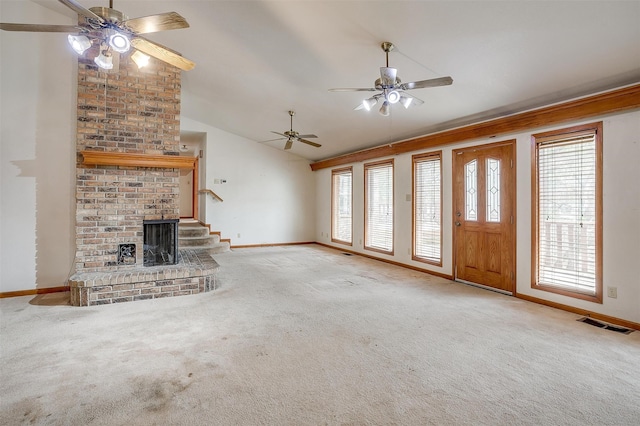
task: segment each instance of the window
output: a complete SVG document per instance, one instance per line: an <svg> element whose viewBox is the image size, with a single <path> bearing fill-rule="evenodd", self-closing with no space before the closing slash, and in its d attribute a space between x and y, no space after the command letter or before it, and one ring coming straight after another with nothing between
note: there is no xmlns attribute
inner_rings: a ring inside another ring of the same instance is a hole
<svg viewBox="0 0 640 426"><path fill-rule="evenodd" d="M442 186L441 179L441 152L416 155L412 156L413 169L413 260L421 261L438 265L442 265L441 254L442 239L441 224L442 214L441 203L442 199L441 190Z"/></svg>
<svg viewBox="0 0 640 426"><path fill-rule="evenodd" d="M345 243L351 245L352 243L352 167L347 168L332 170L332 217L331 238L333 242Z"/></svg>
<svg viewBox="0 0 640 426"><path fill-rule="evenodd" d="M602 303L602 122L534 135L532 140L533 156L532 185L533 203L532 232L535 237L533 243L532 287L565 295Z"/></svg>
<svg viewBox="0 0 640 426"><path fill-rule="evenodd" d="M383 252L389 254L393 254L393 160L364 164L365 176L365 249Z"/></svg>

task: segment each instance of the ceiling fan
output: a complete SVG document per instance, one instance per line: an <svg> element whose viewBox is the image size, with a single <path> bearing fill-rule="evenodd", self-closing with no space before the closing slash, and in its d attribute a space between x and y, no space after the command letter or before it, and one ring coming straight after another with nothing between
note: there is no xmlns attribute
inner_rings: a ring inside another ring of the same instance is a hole
<svg viewBox="0 0 640 426"><path fill-rule="evenodd" d="M376 94L371 97L366 99L354 109L357 110L365 108L368 111L381 100L383 101L382 105L379 111L381 115L386 116L390 115L391 105L399 102L406 108L413 104L419 105L425 102L406 92L408 90L449 85L454 82L450 76L439 78L403 83L397 75L397 69L389 67L389 53L396 47L390 42L384 42L380 45L386 56L386 67L380 67L380 78L375 81L373 88L340 88L328 89L332 92L351 91L380 91L381 93Z"/></svg>
<svg viewBox="0 0 640 426"><path fill-rule="evenodd" d="M183 57L177 52L143 37L141 35L160 31L186 28L190 26L182 16L175 12L171 12L130 19L120 11L113 9L113 0L109 0L109 8L101 7L92 7L87 9L74 0L58 0L63 4L76 12L79 16L78 25L29 24L11 23L0 23L0 29L7 31L48 32L75 33L68 35L68 40L72 48L81 55L94 44L99 46L99 50L93 61L102 68L108 70L113 69L114 56L117 62L120 54L125 54L132 50L131 59L140 67L145 66L151 56L185 71L191 70L196 64Z"/></svg>
<svg viewBox="0 0 640 426"><path fill-rule="evenodd" d="M293 117L295 114L295 112L291 110L288 112L291 118L291 125L290 130L283 133L272 131L272 133L282 136L282 138L274 139L272 140L280 140L287 139L287 142L285 144L284 149L287 150L291 149L294 141L300 142L316 147L321 147L321 145L317 143L304 139L307 138L317 138L318 136L311 134L307 134L301 135L296 131L293 130Z"/></svg>

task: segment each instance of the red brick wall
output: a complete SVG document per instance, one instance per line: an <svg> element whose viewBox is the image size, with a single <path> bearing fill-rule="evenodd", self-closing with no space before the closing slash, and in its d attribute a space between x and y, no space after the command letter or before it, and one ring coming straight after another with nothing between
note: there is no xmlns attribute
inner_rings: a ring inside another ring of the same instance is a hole
<svg viewBox="0 0 640 426"><path fill-rule="evenodd" d="M78 66L77 151L92 150L132 153L178 155L180 138L180 103L181 75L179 69L152 58L149 66L140 70L127 56L121 57L118 72L107 73L100 70L91 60L80 58ZM179 169L108 166L82 166L82 157L78 153L76 195L76 272L87 272L130 269L142 265L142 243L143 219L179 219ZM117 265L118 244L136 243L136 265Z"/></svg>

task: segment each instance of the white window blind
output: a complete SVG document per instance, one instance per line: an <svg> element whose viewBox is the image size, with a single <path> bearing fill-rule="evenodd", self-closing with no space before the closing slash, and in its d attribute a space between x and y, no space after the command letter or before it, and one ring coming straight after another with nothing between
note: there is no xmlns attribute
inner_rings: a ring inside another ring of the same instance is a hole
<svg viewBox="0 0 640 426"><path fill-rule="evenodd" d="M365 233L365 248L389 252L393 252L393 161L376 163L365 165L366 204Z"/></svg>
<svg viewBox="0 0 640 426"><path fill-rule="evenodd" d="M413 160L414 166L414 181L413 186L414 212L414 256L420 259L436 263L441 262L441 159L439 153L425 156L414 156Z"/></svg>
<svg viewBox="0 0 640 426"><path fill-rule="evenodd" d="M352 244L352 168L332 171L332 240Z"/></svg>
<svg viewBox="0 0 640 426"><path fill-rule="evenodd" d="M598 262L599 250L597 238L598 216L598 175L596 137L595 130L571 135L562 135L536 140L537 152L537 211L537 284L560 287L570 291L595 295L599 279Z"/></svg>

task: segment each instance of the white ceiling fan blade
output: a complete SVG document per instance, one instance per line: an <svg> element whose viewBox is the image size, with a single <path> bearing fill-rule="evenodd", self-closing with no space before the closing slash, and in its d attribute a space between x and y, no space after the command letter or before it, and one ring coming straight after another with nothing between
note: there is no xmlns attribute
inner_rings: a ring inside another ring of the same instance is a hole
<svg viewBox="0 0 640 426"><path fill-rule="evenodd" d="M377 89L373 88L334 88L332 89L328 89L328 91L333 92L338 92L357 91L377 91Z"/></svg>
<svg viewBox="0 0 640 426"><path fill-rule="evenodd" d="M396 84L397 74L397 69L389 67L380 67L381 81L382 86L393 86Z"/></svg>
<svg viewBox="0 0 640 426"><path fill-rule="evenodd" d="M270 132L281 136L285 138L288 138L288 136L282 133L277 132L273 131Z"/></svg>
<svg viewBox="0 0 640 426"><path fill-rule="evenodd" d="M444 77L432 79L413 82L403 83L399 86L402 90L407 90L423 88L451 85L453 81L451 77L447 76L448 77Z"/></svg>
<svg viewBox="0 0 640 426"><path fill-rule="evenodd" d="M63 4L73 10L78 14L87 18L96 20L101 23L105 22L103 18L91 11L85 8L74 0L58 0Z"/></svg>
<svg viewBox="0 0 640 426"><path fill-rule="evenodd" d="M306 134L304 135L298 135L298 138L317 138L319 137L313 134Z"/></svg>

